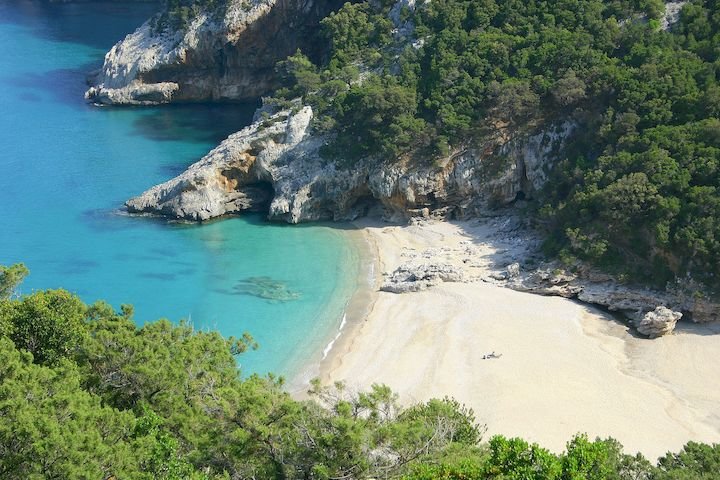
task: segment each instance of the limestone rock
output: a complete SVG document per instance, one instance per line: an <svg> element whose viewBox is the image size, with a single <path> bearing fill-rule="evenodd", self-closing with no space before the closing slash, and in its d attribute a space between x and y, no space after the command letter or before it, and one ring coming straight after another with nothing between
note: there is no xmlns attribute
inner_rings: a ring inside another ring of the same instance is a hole
<svg viewBox="0 0 720 480"><path fill-rule="evenodd" d="M647 312L642 319L637 325L638 332L651 338L656 338L671 333L674 329L678 320L682 317L682 313L671 310L664 306L658 306L652 311Z"/></svg>
<svg viewBox="0 0 720 480"><path fill-rule="evenodd" d="M294 114L288 111L278 112L269 126L263 127L261 123L256 123L231 136L202 159L176 178L152 188L141 195L127 201L126 206L130 212L152 212L183 219L200 221L245 210L266 211L272 199L270 177L272 173L266 168L302 140L312 117L311 107L306 107Z"/></svg>
<svg viewBox="0 0 720 480"><path fill-rule="evenodd" d="M673 1L665 3L665 10L660 20L660 26L662 30L670 30L674 24L678 22L680 18L680 12L687 2L688 1Z"/></svg>
<svg viewBox="0 0 720 480"><path fill-rule="evenodd" d="M499 170L499 174L493 177L487 178L488 188L492 192L494 203L503 205L511 202L519 198L530 198L544 185L547 180L550 169L565 143L566 139L572 135L578 125L571 121L563 121L526 137L514 138L502 145L496 157L499 164L495 168Z"/></svg>
<svg viewBox="0 0 720 480"><path fill-rule="evenodd" d="M466 280L464 272L460 268L447 264L406 264L399 267L387 277L381 288L382 291L394 293L404 293L424 290L434 285L444 282L462 282Z"/></svg>
<svg viewBox="0 0 720 480"><path fill-rule="evenodd" d="M226 0L194 17L186 26L177 29L163 25L159 13L117 44L106 54L103 67L85 95L90 101L106 104L153 104L188 101L253 101L276 87L275 63L294 53L298 48L311 55L318 47L313 41L313 32L317 30L319 20L343 4L340 0Z"/></svg>
<svg viewBox="0 0 720 480"><path fill-rule="evenodd" d="M328 139L310 134L308 129L312 115L311 108L298 106L296 114L286 110L256 122L233 135L178 177L153 188L126 203L130 212L149 212L191 220L203 220L248 209L267 211L269 218L293 223L318 220L351 220L380 208L388 220L405 221L414 216L441 218L461 217L486 208L488 204L497 202L496 193L501 181L486 182L496 167L492 145L471 149L449 157L438 163L420 165L403 162L392 164L379 164L371 159L356 161L350 166L341 159L323 159L318 152ZM546 138L542 132L529 137L521 136L513 140L518 147L502 156L514 165L523 164L523 155L529 155L536 159L541 155L523 146L523 138L530 138L530 145L537 145L537 138ZM502 181L520 184L525 176L507 175ZM521 186L506 184L505 189L515 191ZM537 186L522 187L528 189L538 188L543 183L537 178ZM556 143L564 141L559 137L555 137ZM541 148L546 152L546 142ZM549 155L544 161L551 162Z"/></svg>
<svg viewBox="0 0 720 480"><path fill-rule="evenodd" d="M720 305L719 303L708 298L699 298L691 293L689 294L682 294L677 297L681 300L677 304L685 311L691 313L691 320L696 323L703 323L720 321Z"/></svg>
<svg viewBox="0 0 720 480"><path fill-rule="evenodd" d="M720 321L720 303L707 297L699 296L696 289L668 288L662 290L622 283L610 275L588 268L580 268L575 272L569 272L554 261L542 265L533 271L520 273L519 277L511 278L503 271L491 278L512 289L537 294L559 296L576 299L585 303L599 306L622 315L634 325L639 332L653 338L672 332L678 319L685 313L687 319L697 323Z"/></svg>
<svg viewBox="0 0 720 480"><path fill-rule="evenodd" d="M508 278L515 278L519 276L520 274L520 266L518 262L507 265L506 272Z"/></svg>

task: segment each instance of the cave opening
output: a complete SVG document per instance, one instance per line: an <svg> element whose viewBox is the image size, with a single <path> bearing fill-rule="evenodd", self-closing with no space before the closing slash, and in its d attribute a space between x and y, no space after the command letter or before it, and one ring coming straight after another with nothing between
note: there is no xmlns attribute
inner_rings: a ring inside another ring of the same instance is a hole
<svg viewBox="0 0 720 480"><path fill-rule="evenodd" d="M275 191L271 182L263 180L247 184L239 188L248 198L248 204L247 211L263 213L265 214L269 213L269 207L275 195Z"/></svg>
<svg viewBox="0 0 720 480"><path fill-rule="evenodd" d="M355 199L350 210L354 212L354 216L357 218L366 216L370 213L382 208L382 203L371 194L367 193L359 196Z"/></svg>

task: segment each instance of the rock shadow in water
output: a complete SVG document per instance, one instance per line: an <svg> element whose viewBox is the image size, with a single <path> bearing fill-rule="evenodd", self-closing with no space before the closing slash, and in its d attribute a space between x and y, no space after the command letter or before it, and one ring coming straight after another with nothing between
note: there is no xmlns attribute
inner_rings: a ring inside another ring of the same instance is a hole
<svg viewBox="0 0 720 480"><path fill-rule="evenodd" d="M267 300L274 303L293 301L299 299L301 296L300 292L292 290L286 283L279 281L267 276L260 276L256 277L248 277L238 282L231 290L223 289L216 289L215 292L230 295L246 295L253 296Z"/></svg>
<svg viewBox="0 0 720 480"><path fill-rule="evenodd" d="M83 275L88 273L99 266L98 262L82 259L75 259L73 260L67 260L60 263L57 267L57 272L62 275Z"/></svg>
<svg viewBox="0 0 720 480"><path fill-rule="evenodd" d="M160 9L160 2L105 1L101 2L50 2L38 0L15 0L11 2L0 2L0 23L20 25L29 28L36 37L52 41L77 43L102 50L106 50L137 28Z"/></svg>
<svg viewBox="0 0 720 480"><path fill-rule="evenodd" d="M135 229L141 226L134 218L126 214L123 210L117 209L89 209L82 212L80 216L82 222L90 228L98 232L111 232L130 229Z"/></svg>
<svg viewBox="0 0 720 480"><path fill-rule="evenodd" d="M148 250L151 254L163 257L172 258L176 257L178 256L178 252L174 250L163 248L152 248Z"/></svg>
<svg viewBox="0 0 720 480"><path fill-rule="evenodd" d="M79 109L86 109L93 108L84 100L84 93L87 87L86 80L88 72L100 67L102 62L93 62L73 68L56 69L40 73L36 72L6 77L0 77L0 83L8 86L18 91L17 96L19 100L36 102L47 99L53 101Z"/></svg>
<svg viewBox="0 0 720 480"><path fill-rule="evenodd" d="M144 110L142 114L135 119L133 125L134 134L156 141L181 141L197 143L208 143L214 145L219 143L231 134L240 130L251 123L255 109L260 105L256 103L220 104L200 103L202 104L173 104Z"/></svg>
<svg viewBox="0 0 720 480"><path fill-rule="evenodd" d="M144 272L139 274L140 277L148 279L166 281L172 281L176 279L176 275L171 273Z"/></svg>

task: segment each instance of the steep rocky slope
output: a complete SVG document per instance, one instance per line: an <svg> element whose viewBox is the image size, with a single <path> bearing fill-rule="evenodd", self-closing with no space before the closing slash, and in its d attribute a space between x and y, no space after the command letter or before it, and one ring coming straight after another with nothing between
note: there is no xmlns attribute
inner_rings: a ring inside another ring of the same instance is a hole
<svg viewBox="0 0 720 480"><path fill-rule="evenodd" d="M296 112L282 111L266 120L259 121L233 135L181 175L128 201L127 206L131 212L150 212L191 220L204 220L245 210L256 210L266 203L269 218L294 223L323 219L348 220L366 214L369 208L381 207L385 217L396 220L433 213L452 218L464 216L489 205L500 205L531 196L543 185L553 160L575 126L570 122L559 123L539 132L510 139L493 138L479 148L470 148L426 165L403 161L388 165L366 159L351 165L341 159L332 161L322 158L318 151L326 140L310 134L308 129L312 116L312 109L306 105Z"/></svg>
<svg viewBox="0 0 720 480"><path fill-rule="evenodd" d="M86 98L101 104L154 104L189 101L236 101L255 100L275 88L274 65L300 48L307 52L317 54L318 46L314 40L319 20L343 3L338 0L256 0L249 2L232 0L197 15L183 28L174 28L164 24L163 17L159 14L149 20L108 52L101 70L86 94Z"/></svg>

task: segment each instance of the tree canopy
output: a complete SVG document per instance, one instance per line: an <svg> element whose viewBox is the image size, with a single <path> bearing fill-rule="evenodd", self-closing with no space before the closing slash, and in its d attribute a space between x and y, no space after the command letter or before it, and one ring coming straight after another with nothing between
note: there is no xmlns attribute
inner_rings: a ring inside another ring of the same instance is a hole
<svg viewBox="0 0 720 480"><path fill-rule="evenodd" d="M0 447L0 478L7 479L282 479L483 479L711 479L720 464L720 446L689 442L680 453L669 453L654 467L640 455L626 455L618 442L579 435L569 441L565 453L558 455L520 439L495 436L484 444L485 428L477 423L474 412L450 398L437 399L403 408L389 386L375 385L367 392L353 392L342 384L324 386L315 380L308 400L296 401L283 390L283 380L275 376L242 378L234 357L255 345L251 338L225 339L215 332L195 331L190 324L161 320L139 327L132 321L132 308L124 305L118 313L102 301L89 306L65 290L49 290L0 301Z"/></svg>

